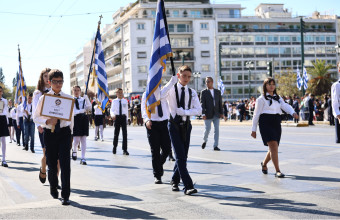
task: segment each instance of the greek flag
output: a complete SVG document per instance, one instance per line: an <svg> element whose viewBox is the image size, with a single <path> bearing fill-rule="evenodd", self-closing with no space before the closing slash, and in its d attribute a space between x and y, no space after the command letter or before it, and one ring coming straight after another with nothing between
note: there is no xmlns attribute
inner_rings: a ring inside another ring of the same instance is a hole
<svg viewBox="0 0 340 220"><path fill-rule="evenodd" d="M150 62L148 78L146 92L146 107L148 116L151 118L151 113L155 113L155 107L160 104L160 90L162 79L162 74L166 69L166 60L168 57L172 57L172 53L171 46L169 42L168 35L166 29L166 25L164 21L165 14L163 14L164 10L164 4L163 0L158 0L157 5L157 11L156 16L154 33L152 49L152 53Z"/></svg>
<svg viewBox="0 0 340 220"><path fill-rule="evenodd" d="M297 87L300 91L302 87L302 82L303 84L302 79L300 75L300 72L298 66L297 67L297 71L296 69L297 75Z"/></svg>
<svg viewBox="0 0 340 220"><path fill-rule="evenodd" d="M26 93L27 89L25 81L22 70L21 62L20 49L19 51L19 71L17 77L16 91L15 98L15 103L19 104L21 103L18 103L19 96L23 95L22 96L22 100L24 103L24 108L25 108L27 103L26 102Z"/></svg>
<svg viewBox="0 0 340 220"><path fill-rule="evenodd" d="M304 89L306 90L308 87L307 82L309 81L306 68L304 66L303 71L303 79Z"/></svg>
<svg viewBox="0 0 340 220"><path fill-rule="evenodd" d="M225 94L224 93L225 88L222 79L221 81L221 77L218 81L218 87L221 92L221 95Z"/></svg>
<svg viewBox="0 0 340 220"><path fill-rule="evenodd" d="M97 78L97 82L98 90L97 95L98 105L100 109L104 112L107 104L109 103L108 100L109 100L108 89L107 77L105 69L105 62L104 53L102 48L102 44L100 32L100 31L99 27L96 35L97 39L95 49L95 74Z"/></svg>

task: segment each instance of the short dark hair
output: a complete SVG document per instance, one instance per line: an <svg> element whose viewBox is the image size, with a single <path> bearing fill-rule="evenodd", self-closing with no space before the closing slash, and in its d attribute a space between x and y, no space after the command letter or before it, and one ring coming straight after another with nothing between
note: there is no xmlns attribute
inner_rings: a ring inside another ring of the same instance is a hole
<svg viewBox="0 0 340 220"><path fill-rule="evenodd" d="M213 78L209 76L207 78L206 76L206 81L208 79L212 81L213 83Z"/></svg>
<svg viewBox="0 0 340 220"><path fill-rule="evenodd" d="M3 89L0 85L0 89L3 90Z"/></svg>
<svg viewBox="0 0 340 220"><path fill-rule="evenodd" d="M178 70L178 71L180 74L185 71L189 71L192 72L191 68L187 65L183 65L179 67Z"/></svg>
<svg viewBox="0 0 340 220"><path fill-rule="evenodd" d="M116 88L115 93L123 89L121 88Z"/></svg>
<svg viewBox="0 0 340 220"><path fill-rule="evenodd" d="M29 97L33 97L33 93L29 93L28 96Z"/></svg>
<svg viewBox="0 0 340 220"><path fill-rule="evenodd" d="M60 76L63 80L63 74L61 70L56 69L52 69L49 73L48 78L49 76L49 81L50 81L54 78L59 78Z"/></svg>
<svg viewBox="0 0 340 220"><path fill-rule="evenodd" d="M74 84L73 89L78 88L81 90L80 86L76 85L75 86Z"/></svg>

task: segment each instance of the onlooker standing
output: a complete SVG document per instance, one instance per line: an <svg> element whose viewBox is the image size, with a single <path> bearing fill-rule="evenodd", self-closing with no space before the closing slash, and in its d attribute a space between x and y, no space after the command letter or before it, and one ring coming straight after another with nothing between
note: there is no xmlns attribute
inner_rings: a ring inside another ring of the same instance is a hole
<svg viewBox="0 0 340 220"><path fill-rule="evenodd" d="M292 106L294 110L297 114L298 116L300 111L299 104L300 104L299 99L298 97L295 97L295 99L292 105ZM294 118L294 123L298 123L299 122L299 118Z"/></svg>
<svg viewBox="0 0 340 220"><path fill-rule="evenodd" d="M23 151L24 150L28 151L28 143L30 139L30 149L32 153L35 153L34 146L34 139L35 127L35 123L33 122L32 111L32 106L33 108L32 101L33 93L30 93L27 97L27 104L24 109L23 115L24 121L23 120L24 124L25 133L24 131L25 136L24 141L25 139Z"/></svg>
<svg viewBox="0 0 340 220"><path fill-rule="evenodd" d="M335 123L336 139L336 143L340 143L340 126L339 122L340 118L340 80L339 80L334 83L333 84L331 88L332 109L333 115L335 118ZM337 65L338 71L338 75L340 72L340 62L338 62Z"/></svg>
<svg viewBox="0 0 340 220"><path fill-rule="evenodd" d="M308 124L311 125L315 125L313 124L313 120L314 104L314 95L312 94L311 93L308 101L309 115L309 120Z"/></svg>
<svg viewBox="0 0 340 220"><path fill-rule="evenodd" d="M229 105L227 101L225 101L223 105L224 120L225 121L227 121L228 117Z"/></svg>
<svg viewBox="0 0 340 220"><path fill-rule="evenodd" d="M238 104L236 108L238 109L239 113L239 118L240 122L242 122L245 112L246 108L245 110L245 104L243 100L239 103L241 104Z"/></svg>
<svg viewBox="0 0 340 220"><path fill-rule="evenodd" d="M331 126L334 125L335 125L335 119L333 114L332 101L332 97L331 95L327 101L328 105L328 119Z"/></svg>

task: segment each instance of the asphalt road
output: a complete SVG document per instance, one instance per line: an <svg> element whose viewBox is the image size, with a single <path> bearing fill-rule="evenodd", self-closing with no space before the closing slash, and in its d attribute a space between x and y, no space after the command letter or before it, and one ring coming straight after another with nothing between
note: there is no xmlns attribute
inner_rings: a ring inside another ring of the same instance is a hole
<svg viewBox="0 0 340 220"><path fill-rule="evenodd" d="M223 218L244 219L312 218L323 219L340 218L340 145L334 143L334 128L324 125L319 125L312 127L284 127L279 152L281 171L287 175L283 180L275 178L273 165L269 164L269 175L262 175L260 164L267 150L259 137L255 140L250 137L250 126L220 126L220 152L212 151L213 133L211 133L206 149L201 150L203 127L196 125L193 129L188 161L188 167L199 193L192 196L186 196L182 192L172 192L170 183L174 162L167 161L165 165L164 184L158 185L153 183L150 152L144 127L128 127L128 144L129 156L123 156L120 143L116 155L112 155L113 128L105 128L104 133L104 142L95 142L92 128L88 137L87 166L80 165L79 161L71 161L71 205L66 207L50 196L48 181L43 185L38 179L42 151L36 135L36 153L27 152L14 144L7 144L7 160L9 168L0 167L0 218L40 219L53 218L73 219L116 218L131 219L135 218L150 219L158 218L171 219Z"/></svg>

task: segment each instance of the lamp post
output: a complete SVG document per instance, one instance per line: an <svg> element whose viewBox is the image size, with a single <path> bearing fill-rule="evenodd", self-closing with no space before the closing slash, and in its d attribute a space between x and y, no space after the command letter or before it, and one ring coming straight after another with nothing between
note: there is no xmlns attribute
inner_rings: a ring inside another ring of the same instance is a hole
<svg viewBox="0 0 340 220"><path fill-rule="evenodd" d="M251 87L250 82L251 72L250 68L254 66L253 63L253 61L248 61L246 62L246 66L248 69L248 86L249 98L250 100L251 94Z"/></svg>
<svg viewBox="0 0 340 220"><path fill-rule="evenodd" d="M193 72L193 75L196 82L195 90L197 91L198 89L198 81L201 76L201 74L198 70L198 72Z"/></svg>

